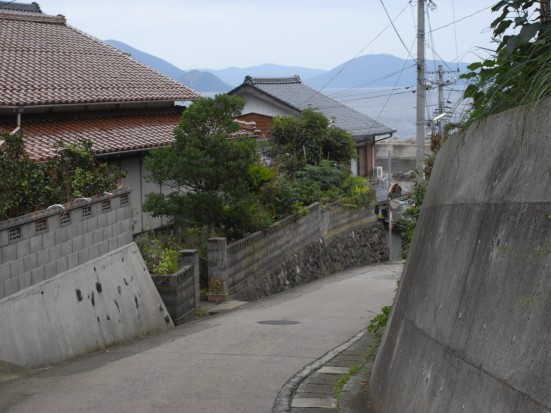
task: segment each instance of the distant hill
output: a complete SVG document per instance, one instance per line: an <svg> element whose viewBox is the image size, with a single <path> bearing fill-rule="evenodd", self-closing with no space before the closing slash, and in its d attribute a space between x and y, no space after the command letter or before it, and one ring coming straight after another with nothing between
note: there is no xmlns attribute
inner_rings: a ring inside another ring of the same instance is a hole
<svg viewBox="0 0 551 413"><path fill-rule="evenodd" d="M228 92L232 87L225 83L213 74L204 71L192 70L187 72L176 80L185 85L201 92Z"/></svg>
<svg viewBox="0 0 551 413"><path fill-rule="evenodd" d="M326 73L326 70L318 69L314 69L295 66L286 66L274 64L264 64L245 68L231 67L219 70L203 69L202 70L213 74L225 82L235 87L239 86L244 80L245 76L262 77L283 77L295 75L299 75L302 80Z"/></svg>
<svg viewBox="0 0 551 413"><path fill-rule="evenodd" d="M131 57L145 65L199 92L222 92L229 91L232 87L226 84L218 78L210 73L195 70L187 72L162 59L134 48L122 42L115 40L105 40L106 43L130 55Z"/></svg>
<svg viewBox="0 0 551 413"><path fill-rule="evenodd" d="M134 48L122 42L115 40L107 40L104 42L128 54L136 60L149 67L175 80L183 76L187 72L162 59L147 53Z"/></svg>
<svg viewBox="0 0 551 413"><path fill-rule="evenodd" d="M264 64L245 68L231 67L216 70L208 69L185 71L162 59L141 51L117 40L106 40L107 43L131 55L134 59L159 72L199 92L226 92L240 85L246 76L261 77L281 77L299 75L303 82L316 89L329 88L391 87L395 85L399 87L416 86L416 70L415 61L402 59L388 54L365 55L344 63L329 71L295 66L286 66L274 64ZM465 72L468 63L444 63L427 60L426 65L427 72L436 71L438 64L443 64L445 72L459 68L460 72Z"/></svg>
<svg viewBox="0 0 551 413"><path fill-rule="evenodd" d="M391 87L395 85L400 87L411 86L415 87L416 81L416 66L415 61L402 59L388 54L379 54L361 56L349 62L344 63L325 73L309 78L302 80L312 87L318 89L323 87L334 88L377 87ZM455 70L459 67L460 72L465 72L468 63L445 63L426 60L426 71L436 71L438 64L443 64L445 71Z"/></svg>

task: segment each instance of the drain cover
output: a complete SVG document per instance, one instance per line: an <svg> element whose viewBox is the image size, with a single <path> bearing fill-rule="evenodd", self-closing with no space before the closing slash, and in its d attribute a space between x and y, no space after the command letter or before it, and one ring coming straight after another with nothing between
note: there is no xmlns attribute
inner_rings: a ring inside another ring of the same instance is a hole
<svg viewBox="0 0 551 413"><path fill-rule="evenodd" d="M259 324L276 325L290 325L299 324L299 322L290 320L265 320L267 321L262 321L258 322Z"/></svg>

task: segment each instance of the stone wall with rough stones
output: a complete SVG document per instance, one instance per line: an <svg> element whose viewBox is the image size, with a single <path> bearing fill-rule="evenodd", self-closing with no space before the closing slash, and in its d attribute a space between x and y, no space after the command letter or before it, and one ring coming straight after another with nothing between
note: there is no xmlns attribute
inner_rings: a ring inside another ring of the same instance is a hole
<svg viewBox="0 0 551 413"><path fill-rule="evenodd" d="M448 139L438 154L390 319L374 367L369 388L374 413L507 412L550 413L551 409L551 119L551 100L547 100L533 108L519 108L498 114L469 129L466 134Z"/></svg>
<svg viewBox="0 0 551 413"><path fill-rule="evenodd" d="M388 261L388 249L384 227L381 223L374 219L361 226L350 229L329 238L321 238L290 254L274 267L248 278L243 282L235 286L230 292L233 298L248 301L253 301L320 278L336 272L355 267Z"/></svg>
<svg viewBox="0 0 551 413"><path fill-rule="evenodd" d="M388 260L388 249L385 232L382 225L373 215L372 211L366 208L353 208L341 206L336 204L328 206L322 210L318 203L309 207L309 214L301 218L290 217L268 229L227 246L224 238L209 239L208 259L209 263L209 277L216 277L226 281L230 295L236 299L253 300L276 293L290 287L310 281L344 269Z"/></svg>

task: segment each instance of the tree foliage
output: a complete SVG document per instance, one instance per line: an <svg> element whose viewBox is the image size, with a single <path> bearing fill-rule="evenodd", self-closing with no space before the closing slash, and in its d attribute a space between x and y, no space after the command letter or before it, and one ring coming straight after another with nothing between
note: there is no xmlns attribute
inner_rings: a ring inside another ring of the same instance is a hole
<svg viewBox="0 0 551 413"><path fill-rule="evenodd" d="M471 71L461 76L470 81L463 96L473 99L472 109L467 120L467 125L498 112L524 104L536 102L551 95L551 41L549 1L519 0L501 0L492 7L492 11L501 13L492 23L493 36L497 46L491 57L481 62L476 62L467 67Z"/></svg>
<svg viewBox="0 0 551 413"><path fill-rule="evenodd" d="M69 202L78 197L99 195L106 191L112 190L123 177L124 173L117 168L96 161L91 142L87 140L75 145L69 144L57 143L58 156L46 163L39 164L32 161L25 151L23 134L20 132L13 135L5 133L2 137L3 144L0 145L0 196L0 220L16 217L27 213L46 208L52 204Z"/></svg>
<svg viewBox="0 0 551 413"><path fill-rule="evenodd" d="M267 156L277 162L288 175L292 176L307 165L319 165L324 159L340 164L349 166L351 160L355 155L353 140L350 134L345 131L330 124L330 121L321 113L308 108L302 112L300 117L282 116L274 118L272 132L272 142L268 147Z"/></svg>
<svg viewBox="0 0 551 413"><path fill-rule="evenodd" d="M184 113L180 123L175 130L175 141L173 145L154 150L146 161L146 166L151 172L150 180L171 188L171 194L152 194L147 196L144 208L156 215L166 215L171 217L176 225L182 228L192 226L207 227L211 233L221 232L229 238L234 239L269 225L272 221L269 211L261 204L261 194L263 186L273 180L273 176L260 163L255 140L245 136L230 137L240 129L234 118L239 115L244 105L242 98L221 94L213 98L200 99L192 104Z"/></svg>

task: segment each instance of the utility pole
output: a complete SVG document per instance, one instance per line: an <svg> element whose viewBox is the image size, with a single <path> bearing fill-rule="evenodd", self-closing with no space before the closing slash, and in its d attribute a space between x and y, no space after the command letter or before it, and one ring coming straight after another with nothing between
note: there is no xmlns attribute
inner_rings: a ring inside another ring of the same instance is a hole
<svg viewBox="0 0 551 413"><path fill-rule="evenodd" d="M420 173L417 178L422 181L424 178L423 170L424 162L424 154L425 138L424 134L425 122L424 110L425 110L426 89L425 80L425 0L418 0L417 39L417 69L416 102L416 143L417 147L416 156L416 168Z"/></svg>
<svg viewBox="0 0 551 413"><path fill-rule="evenodd" d="M442 115L444 112L444 106L443 89L445 84L443 78L444 74L442 65L438 65L438 115ZM442 132L443 128L444 118L440 118L438 123L439 127L439 135L442 139Z"/></svg>

